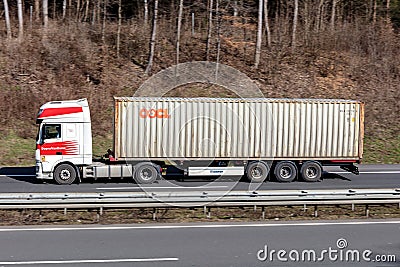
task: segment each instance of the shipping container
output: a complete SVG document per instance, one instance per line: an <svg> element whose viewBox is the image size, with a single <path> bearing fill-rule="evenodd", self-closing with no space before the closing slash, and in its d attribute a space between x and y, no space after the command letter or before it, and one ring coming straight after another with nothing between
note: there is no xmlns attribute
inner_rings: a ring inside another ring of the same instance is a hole
<svg viewBox="0 0 400 267"><path fill-rule="evenodd" d="M217 159L221 160L238 159L244 160L253 159L271 160L276 159L288 159L305 160L309 159L328 160L358 160L362 157L363 121L363 104L359 101L312 99L268 99L264 98L250 99L218 98L153 98L115 97L114 144L115 156L117 160L129 160L141 158L181 160L201 159Z"/></svg>

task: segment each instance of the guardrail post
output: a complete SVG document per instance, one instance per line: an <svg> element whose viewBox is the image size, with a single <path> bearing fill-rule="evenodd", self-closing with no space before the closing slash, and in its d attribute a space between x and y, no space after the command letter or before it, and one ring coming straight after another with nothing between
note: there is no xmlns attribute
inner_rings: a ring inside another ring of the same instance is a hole
<svg viewBox="0 0 400 267"><path fill-rule="evenodd" d="M39 210L39 221L41 224L42 220L42 210Z"/></svg>
<svg viewBox="0 0 400 267"><path fill-rule="evenodd" d="M304 204L303 209L304 212L306 212L308 208L307 209L307 204Z"/></svg>
<svg viewBox="0 0 400 267"><path fill-rule="evenodd" d="M258 211L257 210L257 205L254 205L254 212Z"/></svg>
<svg viewBox="0 0 400 267"><path fill-rule="evenodd" d="M265 220L265 206L262 206L262 219Z"/></svg>
<svg viewBox="0 0 400 267"><path fill-rule="evenodd" d="M352 210L354 213L355 209L355 204L353 202L352 206Z"/></svg>
<svg viewBox="0 0 400 267"><path fill-rule="evenodd" d="M153 208L153 214L152 212L153 217L153 221L156 221L157 219L157 209L155 208Z"/></svg>
<svg viewBox="0 0 400 267"><path fill-rule="evenodd" d="M318 217L318 207L316 204L314 207L314 217Z"/></svg>
<svg viewBox="0 0 400 267"><path fill-rule="evenodd" d="M207 218L210 219L211 217L211 209L209 206L207 214Z"/></svg>
<svg viewBox="0 0 400 267"><path fill-rule="evenodd" d="M64 208L64 214L66 217L67 213L67 208Z"/></svg>
<svg viewBox="0 0 400 267"><path fill-rule="evenodd" d="M204 216L207 216L207 206L203 206L203 210Z"/></svg>
<svg viewBox="0 0 400 267"><path fill-rule="evenodd" d="M370 206L366 205L366 212L365 210L366 217L369 217L369 207Z"/></svg>

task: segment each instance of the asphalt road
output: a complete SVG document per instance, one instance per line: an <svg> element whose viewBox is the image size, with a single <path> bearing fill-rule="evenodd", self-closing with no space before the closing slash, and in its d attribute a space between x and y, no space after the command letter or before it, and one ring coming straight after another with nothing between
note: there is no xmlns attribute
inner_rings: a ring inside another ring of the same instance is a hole
<svg viewBox="0 0 400 267"><path fill-rule="evenodd" d="M351 266L400 266L400 221L370 221L297 222L273 223L263 224L259 223L205 224L181 224L177 225L165 224L113 226L53 227L22 227L14 228L4 227L0 228L0 266L18 265L23 266L183 266Z"/></svg>
<svg viewBox="0 0 400 267"><path fill-rule="evenodd" d="M193 191L197 190L201 191L224 190L242 190L255 189L256 187L243 180L225 178L216 180L208 179L187 179L182 181L173 176L151 185L140 186L132 182L128 179L121 180L117 179L110 180L106 179L100 179L96 181L83 181L83 183L64 186L54 184L50 181L46 182L36 180L34 176L34 167L4 167L0 169L0 192L14 193L21 192L105 192L134 192L143 190L143 189L155 191L183 191L188 190ZM294 189L356 189L367 188L371 189L378 188L400 188L400 165L360 165L361 175L356 175L346 172L336 167L326 167L322 182L308 183L297 181L287 184L270 181L264 183L257 189L271 190Z"/></svg>

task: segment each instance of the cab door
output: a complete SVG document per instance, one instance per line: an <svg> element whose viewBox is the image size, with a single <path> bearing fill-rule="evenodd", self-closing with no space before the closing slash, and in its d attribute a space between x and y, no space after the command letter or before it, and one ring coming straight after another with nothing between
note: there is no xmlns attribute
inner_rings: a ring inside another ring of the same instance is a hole
<svg viewBox="0 0 400 267"><path fill-rule="evenodd" d="M63 155L65 154L67 149L65 143L62 138L62 124L50 123L42 125L42 126L40 139L38 145L40 156L44 172L48 172L52 171L52 167L58 162L63 161Z"/></svg>

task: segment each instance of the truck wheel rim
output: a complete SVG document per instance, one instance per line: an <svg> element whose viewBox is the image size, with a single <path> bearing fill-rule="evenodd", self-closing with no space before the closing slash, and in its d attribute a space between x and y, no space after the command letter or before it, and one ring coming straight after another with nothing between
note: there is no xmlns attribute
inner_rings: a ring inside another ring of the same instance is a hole
<svg viewBox="0 0 400 267"><path fill-rule="evenodd" d="M62 170L60 174L60 178L63 180L68 180L71 176L71 174L69 170L63 169L65 170Z"/></svg>
<svg viewBox="0 0 400 267"><path fill-rule="evenodd" d="M285 179L291 178L290 177L292 173L291 168L289 167L282 167L280 171L280 176Z"/></svg>
<svg viewBox="0 0 400 267"><path fill-rule="evenodd" d="M261 168L259 167L254 167L251 172L252 177L254 178L258 178L262 177L262 173L263 173Z"/></svg>
<svg viewBox="0 0 400 267"><path fill-rule="evenodd" d="M144 180L149 180L151 179L153 175L152 174L152 170L149 168L145 168L141 170L140 173L140 177Z"/></svg>
<svg viewBox="0 0 400 267"><path fill-rule="evenodd" d="M315 178L317 175L317 169L314 167L308 167L306 170L306 174L308 178Z"/></svg>

